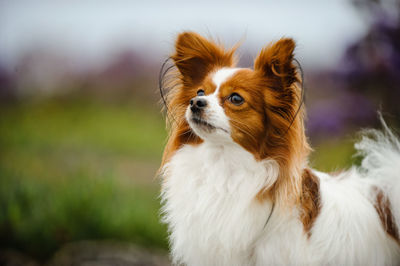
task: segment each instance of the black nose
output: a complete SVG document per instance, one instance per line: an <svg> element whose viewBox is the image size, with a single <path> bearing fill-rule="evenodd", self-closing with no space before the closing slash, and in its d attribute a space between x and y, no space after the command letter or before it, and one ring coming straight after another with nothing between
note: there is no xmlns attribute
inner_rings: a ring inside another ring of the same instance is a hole
<svg viewBox="0 0 400 266"><path fill-rule="evenodd" d="M205 99L197 97L190 99L190 108L192 111L193 112L199 112L204 109L207 105L207 101Z"/></svg>

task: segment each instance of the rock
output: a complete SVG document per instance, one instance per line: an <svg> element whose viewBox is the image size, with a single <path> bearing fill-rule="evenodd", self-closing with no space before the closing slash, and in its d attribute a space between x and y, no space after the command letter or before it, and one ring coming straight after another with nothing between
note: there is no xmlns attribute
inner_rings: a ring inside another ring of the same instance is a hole
<svg viewBox="0 0 400 266"><path fill-rule="evenodd" d="M82 241L80 242L70 243L61 248L45 266L171 266L167 255L165 252L157 251L152 251L130 244L106 241Z"/></svg>
<svg viewBox="0 0 400 266"><path fill-rule="evenodd" d="M30 257L22 253L15 250L12 250L8 249L6 250L0 250L0 265L3 266L39 266L39 263L34 260Z"/></svg>

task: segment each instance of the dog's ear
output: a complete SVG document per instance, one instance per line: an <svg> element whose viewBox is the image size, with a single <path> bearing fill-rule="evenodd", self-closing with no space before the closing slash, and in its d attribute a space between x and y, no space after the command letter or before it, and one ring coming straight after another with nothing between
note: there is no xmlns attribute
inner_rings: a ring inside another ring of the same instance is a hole
<svg viewBox="0 0 400 266"><path fill-rule="evenodd" d="M172 57L178 69L182 76L182 80L185 86L197 86L214 67L229 67L234 65L234 55L235 48L228 51L226 51L221 47L197 34L193 32L186 32L179 34L175 44L175 53Z"/></svg>
<svg viewBox="0 0 400 266"><path fill-rule="evenodd" d="M295 44L294 40L289 38L283 38L278 41L266 47L260 52L255 61L254 65L254 69L261 72L265 77L269 78L273 78L278 81L283 88L287 88L291 86L293 82L297 81L297 77L296 68L293 63Z"/></svg>
<svg viewBox="0 0 400 266"><path fill-rule="evenodd" d="M254 69L260 76L265 87L264 98L266 103L267 113L270 113L270 120L275 118L280 121L274 124L280 124L283 133L289 126L289 125L294 118L296 111L299 107L301 99L301 91L295 83L299 81L296 67L293 63L295 43L292 39L284 38L264 48L257 57L254 64Z"/></svg>

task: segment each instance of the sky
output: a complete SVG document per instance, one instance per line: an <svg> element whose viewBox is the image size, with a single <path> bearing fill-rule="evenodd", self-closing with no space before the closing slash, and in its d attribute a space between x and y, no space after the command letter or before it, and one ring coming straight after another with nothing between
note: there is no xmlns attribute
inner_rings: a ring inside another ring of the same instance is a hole
<svg viewBox="0 0 400 266"><path fill-rule="evenodd" d="M141 52L151 60L159 61L172 52L174 39L179 32L186 30L196 31L204 35L219 39L228 47L239 41L243 41L243 48L239 50L252 56L270 41L278 39L283 36L294 38L297 42L297 57L308 65L316 67L329 67L336 63L347 45L364 34L367 27L366 23L359 14L348 1L342 0L262 1L214 1L210 0L196 1L183 0L169 1L153 0L139 1L117 0L112 1L94 0L72 0L68 1L58 0L0 0L0 63L12 69L23 53L33 47L46 47L66 56L71 60L81 65L95 65L107 61L122 49L134 49Z"/></svg>

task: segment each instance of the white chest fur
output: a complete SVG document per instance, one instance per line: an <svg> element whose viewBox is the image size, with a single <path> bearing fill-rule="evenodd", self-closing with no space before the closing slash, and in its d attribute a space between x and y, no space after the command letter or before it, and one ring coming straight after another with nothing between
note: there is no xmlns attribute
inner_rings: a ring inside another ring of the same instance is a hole
<svg viewBox="0 0 400 266"><path fill-rule="evenodd" d="M175 262L184 262L190 265L244 265L253 264L252 259L253 245L261 233L271 210L271 205L267 202L261 204L256 198L257 193L264 187L270 185L276 180L278 173L278 167L276 162L271 160L267 161L257 162L252 155L236 144L232 143L219 146L205 142L197 146L187 145L178 150L164 169L162 198L164 202L163 210L164 220L169 226L172 256Z"/></svg>

